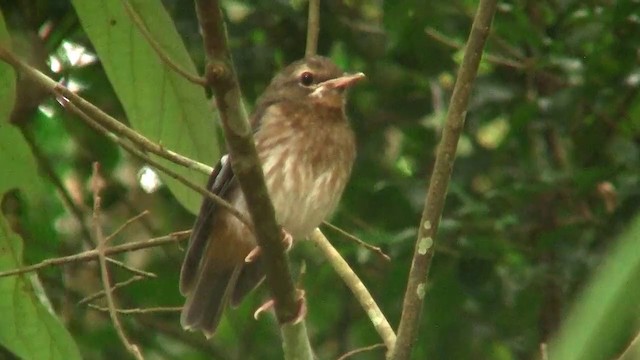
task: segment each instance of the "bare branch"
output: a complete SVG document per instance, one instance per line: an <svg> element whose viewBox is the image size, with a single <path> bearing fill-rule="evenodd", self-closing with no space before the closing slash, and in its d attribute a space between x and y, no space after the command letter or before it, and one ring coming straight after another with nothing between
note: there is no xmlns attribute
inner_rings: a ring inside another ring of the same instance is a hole
<svg viewBox="0 0 640 360"><path fill-rule="evenodd" d="M230 160L234 173L243 192L253 222L256 239L262 251L266 281L275 302L276 317L281 325L285 353L285 357L310 360L313 358L303 318L298 322L302 304L293 283L290 268L281 237L280 228L275 220L275 212L267 191L263 173L253 138L253 133L241 100L241 93L228 44L226 29L219 0L196 0L196 10L203 37L204 48L207 56L206 77L214 93L230 155ZM294 350L294 354L289 353L290 348Z"/></svg>
<svg viewBox="0 0 640 360"><path fill-rule="evenodd" d="M118 289L126 286L132 283L145 279L145 277L143 276L136 275L127 280L114 284L111 288L111 293ZM82 299L76 305L82 305L90 302L105 296L105 290L100 290L102 291L97 292Z"/></svg>
<svg viewBox="0 0 640 360"><path fill-rule="evenodd" d="M528 65L517 60L506 58L502 56L488 53L485 53L484 56L486 60L492 63L499 65L510 67L521 70L526 68ZM426 34L435 40L436 40L447 46L451 47L458 50L463 48L465 45L449 37L435 29L428 26L425 30Z"/></svg>
<svg viewBox="0 0 640 360"><path fill-rule="evenodd" d="M306 46L305 55L307 57L312 56L317 54L318 39L320 26L320 0L309 0L308 18L307 31Z"/></svg>
<svg viewBox="0 0 640 360"><path fill-rule="evenodd" d="M381 248L367 243L354 235L326 221L322 222L326 226L339 233L343 236L355 242L359 245L375 253L383 259L387 261L391 261L391 258L381 250Z"/></svg>
<svg viewBox="0 0 640 360"><path fill-rule="evenodd" d="M87 114L102 126L117 135L128 139L148 151L182 166L208 175L212 170L210 166L197 162L153 142L125 125L102 111L97 107L47 76L38 70L19 59L15 55L5 48L0 47L0 59L13 66L14 68L30 78L37 84L42 87L55 96L61 96L75 105Z"/></svg>
<svg viewBox="0 0 640 360"><path fill-rule="evenodd" d="M481 0L474 20L453 92L441 140L438 148L434 167L426 197L423 213L419 225L418 234L412 264L406 289L396 345L390 356L395 360L409 360L418 332L426 289L427 276L435 248L434 242L445 201L449 182L455 158L458 140L463 129L467 106L473 84L496 7L496 0Z"/></svg>
<svg viewBox="0 0 640 360"><path fill-rule="evenodd" d="M101 276L110 315L112 321L120 339L127 349L136 359L140 360L144 359L138 347L128 339L116 313L116 307L111 290L112 290L110 283L105 252L106 248L106 239L102 233L101 222L101 201L100 192L102 187L99 172L99 164L94 162L93 169L92 186L94 206L93 209L93 229L96 239L98 256L101 272Z"/></svg>
<svg viewBox="0 0 640 360"><path fill-rule="evenodd" d="M134 251L161 246L166 244L180 242L188 239L191 231L187 230L172 233L168 235L156 238L110 247L105 249L105 255L108 256L125 252ZM22 274L39 270L46 267L62 265L69 263L80 262L84 262L94 260L98 257L98 251L95 249L73 255L45 260L37 264L16 269L0 272L0 278L3 277Z"/></svg>
<svg viewBox="0 0 640 360"><path fill-rule="evenodd" d="M381 337L388 350L392 350L396 340L396 336L392 328L382 312L365 286L348 264L320 231L316 228L310 238L321 250L325 255L336 272L342 279L352 292L363 308Z"/></svg>
<svg viewBox="0 0 640 360"><path fill-rule="evenodd" d="M125 264L124 263L114 259L107 257L107 261L128 271L134 274L147 278L158 278L156 277L158 276L153 273L144 271L130 266Z"/></svg>
<svg viewBox="0 0 640 360"><path fill-rule="evenodd" d="M97 131L103 134L118 144L128 152L141 159L154 167L158 170L175 179L191 189L210 199L235 216L251 229L251 224L246 217L224 199L202 187L195 184L179 174L173 171L156 161L152 159L144 153L127 142L111 133L92 118L81 110L71 102L65 102L63 105L65 109L83 119L86 123Z"/></svg>
<svg viewBox="0 0 640 360"><path fill-rule="evenodd" d="M149 214L149 210L144 210L144 211L137 215L129 219L111 234L106 237L106 241L109 242L113 238L119 234L121 232L128 226L134 222L145 216Z"/></svg>
<svg viewBox="0 0 640 360"><path fill-rule="evenodd" d="M174 313L182 311L182 306L177 307L157 307L143 308L121 309L114 309L119 314L147 314L152 313L167 312ZM110 311L110 309L105 307L98 306L94 304L90 304L87 306L95 310L106 312Z"/></svg>

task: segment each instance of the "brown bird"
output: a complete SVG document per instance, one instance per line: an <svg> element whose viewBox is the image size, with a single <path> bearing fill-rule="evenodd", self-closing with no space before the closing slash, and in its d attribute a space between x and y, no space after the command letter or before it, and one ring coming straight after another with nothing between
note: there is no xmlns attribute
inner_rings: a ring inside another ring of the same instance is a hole
<svg viewBox="0 0 640 360"><path fill-rule="evenodd" d="M345 114L346 89L363 78L364 74L345 74L329 59L319 56L314 56L292 63L275 76L260 98L250 119L269 194L275 208L276 220L293 239L305 238L335 209L348 180L355 157L355 144L354 135ZM208 338L213 335L228 302L235 306L264 279L261 261L254 236L248 228L232 214L220 208L209 198L205 198L195 223L181 271L180 292L187 297L181 316L181 324L185 329L202 330ZM229 162L224 157L213 170L208 182L208 189L226 200L249 219L249 214L242 192L234 176Z"/></svg>

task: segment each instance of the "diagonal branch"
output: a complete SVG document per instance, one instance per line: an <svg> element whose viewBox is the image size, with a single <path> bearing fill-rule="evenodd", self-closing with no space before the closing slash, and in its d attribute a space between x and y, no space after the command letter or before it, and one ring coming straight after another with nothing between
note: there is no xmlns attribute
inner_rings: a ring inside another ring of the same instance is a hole
<svg viewBox="0 0 640 360"><path fill-rule="evenodd" d="M227 34L219 0L196 0L196 10L201 29L207 60L205 75L214 93L230 155L230 160L234 173L243 192L254 226L255 235L264 257L266 281L275 302L275 312L281 327L286 358L312 359L311 349L303 320L296 324L292 324L301 310L301 300L298 296L292 279L288 260L280 234L280 229L275 219L275 212L267 191L261 166L246 113L241 101L241 93L227 41Z"/></svg>
<svg viewBox="0 0 640 360"><path fill-rule="evenodd" d="M207 175L211 173L211 167L188 158L166 148L159 144L155 143L107 114L97 107L83 98L76 94L18 58L6 48L0 47L0 60L12 65L16 70L32 79L35 84L42 87L55 96L61 95L69 101L73 103L97 122L105 128L121 137L128 139L142 147L147 151L190 169L198 171Z"/></svg>
<svg viewBox="0 0 640 360"><path fill-rule="evenodd" d="M310 238L322 251L329 260L334 269L343 280L363 307L388 350L393 349L396 339L396 335L382 312L365 286L348 264L333 247L319 229L315 229Z"/></svg>
<svg viewBox="0 0 640 360"><path fill-rule="evenodd" d="M426 289L426 283L429 269L435 248L434 242L445 201L448 186L454 163L458 141L464 125L465 116L473 82L475 78L485 42L488 35L491 23L496 7L496 0L481 0L475 17L466 47L465 52L455 85L441 140L438 147L435 163L428 190L421 220L419 225L418 236L403 305L403 309L395 348L390 357L395 360L409 360L418 332Z"/></svg>
<svg viewBox="0 0 640 360"><path fill-rule="evenodd" d="M96 248L100 265L101 277L107 301L109 314L119 337L125 347L136 359L140 360L144 359L137 345L136 345L129 340L120 322L117 314L108 272L106 257L106 249L107 241L102 231L100 219L101 217L101 195L100 197L101 187L99 177L99 165L96 161L93 166L92 188L94 205L93 210L93 229L97 244Z"/></svg>

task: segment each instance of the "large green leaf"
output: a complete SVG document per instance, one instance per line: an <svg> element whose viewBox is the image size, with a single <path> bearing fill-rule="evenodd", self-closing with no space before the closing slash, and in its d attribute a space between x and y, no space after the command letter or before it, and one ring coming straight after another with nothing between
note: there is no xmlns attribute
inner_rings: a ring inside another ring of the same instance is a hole
<svg viewBox="0 0 640 360"><path fill-rule="evenodd" d="M640 296L640 230L640 216L636 216L630 227L622 236L590 283L565 322L557 338L552 344L549 355L549 359L580 360L594 360L607 358L624 344L626 338L622 329L637 320L638 300Z"/></svg>
<svg viewBox="0 0 640 360"><path fill-rule="evenodd" d="M80 353L73 339L52 311L36 275L23 275L0 278L0 340L0 344L23 359L80 359ZM0 181L0 199L11 189L19 189L28 194L38 193L39 179L34 161L27 144L17 128L9 124L8 120L15 98L16 78L12 68L0 61L0 169L4 169ZM6 218L0 213L0 271L22 267L23 245L22 240L10 227ZM7 47L10 42L2 14L0 12L0 44Z"/></svg>
<svg viewBox="0 0 640 360"><path fill-rule="evenodd" d="M95 1L73 0L73 4L83 26L94 46L132 126L144 135L174 151L207 164L212 164L218 155L214 117L202 88L186 80L169 68L158 56L129 17L121 0L99 0ZM130 1L130 3L143 20L146 27L171 60L194 75L196 70L169 16L158 0ZM169 177L163 177L170 190L185 207L195 213L199 208L201 196ZM164 161L165 165L202 185L206 182L206 176Z"/></svg>

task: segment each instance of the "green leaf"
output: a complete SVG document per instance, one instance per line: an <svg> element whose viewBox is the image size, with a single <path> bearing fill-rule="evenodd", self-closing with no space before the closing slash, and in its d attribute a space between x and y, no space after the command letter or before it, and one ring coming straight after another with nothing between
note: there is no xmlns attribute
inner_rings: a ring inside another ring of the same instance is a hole
<svg viewBox="0 0 640 360"><path fill-rule="evenodd" d="M80 359L80 353L73 339L52 311L45 294L35 275L23 275L0 278L0 344L22 359ZM17 128L10 124L8 120L15 98L16 78L12 68L0 61L0 166L4 173L0 178L0 199L11 189L19 188L29 193L37 192L39 177L28 146ZM22 267L23 247L22 240L11 228L6 218L0 214L0 271ZM1 13L0 12L0 44L7 47L10 39Z"/></svg>
<svg viewBox="0 0 640 360"><path fill-rule="evenodd" d="M628 230L621 236L602 266L574 307L557 337L553 343L549 353L549 359L582 360L611 358L612 353L619 351L620 347L625 345L627 340L622 330L637 318L638 300L640 296L640 245L640 216L636 216Z"/></svg>
<svg viewBox="0 0 640 360"><path fill-rule="evenodd" d="M159 57L140 32L127 13L121 0L101 0L95 1L73 0L73 4L80 20L97 52L108 77L124 108L131 125L142 134L174 151L207 164L212 164L219 156L214 116L205 95L204 89L188 81L168 67ZM171 19L159 1L137 0L130 2L155 40L173 62L192 74L198 73ZM198 211L201 201L201 196L174 180L161 174L163 180L182 205L194 213ZM161 159L163 164L201 185L205 184L206 176Z"/></svg>
<svg viewBox="0 0 640 360"><path fill-rule="evenodd" d="M55 315L36 275L20 275L0 278L0 344L21 358L26 359L80 359L80 353L73 339ZM0 202L7 191L18 188L28 193L37 191L39 182L35 163L28 146L19 130L8 122L16 95L16 77L12 68L0 60L0 169L4 169L4 174L0 178ZM10 227L6 218L0 212L0 271L11 270L22 266L22 255L23 247L22 240ZM10 37L5 25L2 13L0 13L0 45L9 47Z"/></svg>
<svg viewBox="0 0 640 360"><path fill-rule="evenodd" d="M78 348L70 335L53 312L47 301L46 296L35 275L25 274L0 278L0 318L0 343L22 359L81 359ZM10 228L4 216L0 216L0 271L21 267L23 246L22 241Z"/></svg>
<svg viewBox="0 0 640 360"><path fill-rule="evenodd" d="M0 122L4 123L8 122L8 120L15 102L16 90L16 76L12 67L4 62L0 61ZM0 45L5 46L10 46L10 37L6 28L2 12L0 12Z"/></svg>

